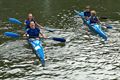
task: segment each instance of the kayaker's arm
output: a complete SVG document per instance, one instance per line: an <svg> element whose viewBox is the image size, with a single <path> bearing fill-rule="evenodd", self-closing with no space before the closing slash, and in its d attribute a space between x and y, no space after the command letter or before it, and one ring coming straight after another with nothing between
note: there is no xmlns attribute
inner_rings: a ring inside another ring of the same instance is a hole
<svg viewBox="0 0 120 80"><path fill-rule="evenodd" d="M44 34L40 32L40 37L47 38Z"/></svg>
<svg viewBox="0 0 120 80"><path fill-rule="evenodd" d="M42 29L43 29L45 28L36 22L35 23L36 25Z"/></svg>
<svg viewBox="0 0 120 80"><path fill-rule="evenodd" d="M97 23L100 24L100 22L101 22L99 18L97 16Z"/></svg>

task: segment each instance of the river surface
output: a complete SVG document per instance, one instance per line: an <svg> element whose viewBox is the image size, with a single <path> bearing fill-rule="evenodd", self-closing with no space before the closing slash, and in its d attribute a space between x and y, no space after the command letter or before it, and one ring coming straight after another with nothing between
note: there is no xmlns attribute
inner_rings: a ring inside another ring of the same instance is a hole
<svg viewBox="0 0 120 80"><path fill-rule="evenodd" d="M120 15L120 8L119 6L120 0L34 0L10 0L12 1L4 0L0 0L0 26L1 24L0 31L0 80L120 80L120 21L119 23ZM33 13L37 21L41 23L42 25L46 25L49 27L55 28L57 30L53 32L43 31L41 31L47 35L47 36L56 37L63 37L66 39L66 43L54 42L56 41L48 40L44 40L43 43L44 50L45 54L46 66L42 68L41 64L36 64L33 62L38 60L28 45L27 41L23 39L14 39L6 37L3 34L4 32L9 31L17 32L21 34L22 30L22 27L17 27L19 26L15 24L11 25L7 23L9 17L13 17L18 19L23 22L29 12ZM106 34L107 32L108 37L108 41L105 41L96 35L94 35L86 30L81 28L82 24L81 19L75 16L73 9L79 10L83 10L86 5L90 5L93 9L96 9L99 16L107 16L108 18L107 20L103 20L101 24L109 23L114 28L110 29L105 29Z"/></svg>

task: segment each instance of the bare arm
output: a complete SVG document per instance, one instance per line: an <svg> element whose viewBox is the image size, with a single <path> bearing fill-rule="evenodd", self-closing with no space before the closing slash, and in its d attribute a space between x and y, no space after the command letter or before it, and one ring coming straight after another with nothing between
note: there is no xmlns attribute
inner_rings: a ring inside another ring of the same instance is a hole
<svg viewBox="0 0 120 80"><path fill-rule="evenodd" d="M46 38L46 36L42 33L40 33L40 37Z"/></svg>
<svg viewBox="0 0 120 80"><path fill-rule="evenodd" d="M45 28L36 22L34 23L42 29L43 29Z"/></svg>

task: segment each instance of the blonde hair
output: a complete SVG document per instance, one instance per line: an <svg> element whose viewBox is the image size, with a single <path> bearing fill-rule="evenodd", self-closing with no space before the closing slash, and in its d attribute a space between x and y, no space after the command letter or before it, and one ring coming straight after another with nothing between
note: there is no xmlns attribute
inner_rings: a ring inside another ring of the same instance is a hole
<svg viewBox="0 0 120 80"><path fill-rule="evenodd" d="M29 13L28 16L33 16L33 14L31 13Z"/></svg>
<svg viewBox="0 0 120 80"><path fill-rule="evenodd" d="M91 13L92 15L96 15L96 11L94 10L92 10Z"/></svg>
<svg viewBox="0 0 120 80"><path fill-rule="evenodd" d="M90 9L90 6L88 5L87 4L86 9Z"/></svg>

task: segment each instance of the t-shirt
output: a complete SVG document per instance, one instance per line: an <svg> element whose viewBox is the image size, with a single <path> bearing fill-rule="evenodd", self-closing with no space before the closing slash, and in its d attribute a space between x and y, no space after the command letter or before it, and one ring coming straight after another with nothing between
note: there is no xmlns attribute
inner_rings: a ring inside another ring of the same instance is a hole
<svg viewBox="0 0 120 80"><path fill-rule="evenodd" d="M29 36L29 38L35 38L39 37L40 29L39 28L35 28L35 29L30 28L26 31Z"/></svg>
<svg viewBox="0 0 120 80"><path fill-rule="evenodd" d="M85 11L84 14L85 17L90 17L91 16L91 12L89 11Z"/></svg>
<svg viewBox="0 0 120 80"><path fill-rule="evenodd" d="M30 22L32 21L36 22L35 21L34 19L30 20L25 20L26 25L26 29L30 28Z"/></svg>
<svg viewBox="0 0 120 80"><path fill-rule="evenodd" d="M99 21L97 17L95 15L94 17L90 17L90 24L94 23L98 23Z"/></svg>

